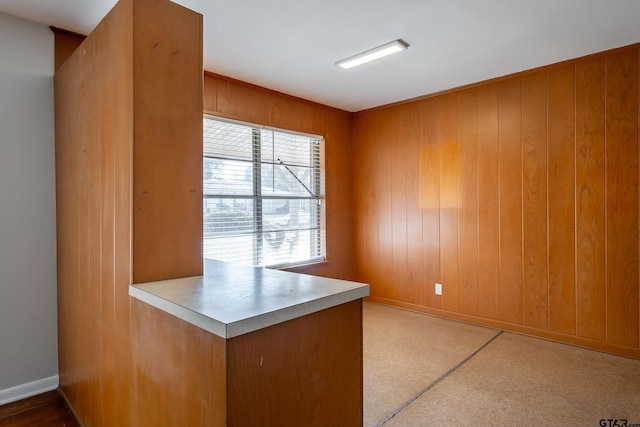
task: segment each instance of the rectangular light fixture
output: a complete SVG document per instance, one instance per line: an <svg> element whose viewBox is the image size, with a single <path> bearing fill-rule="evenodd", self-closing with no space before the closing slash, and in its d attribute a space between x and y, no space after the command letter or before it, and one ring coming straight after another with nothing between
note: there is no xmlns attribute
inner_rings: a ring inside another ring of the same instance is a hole
<svg viewBox="0 0 640 427"><path fill-rule="evenodd" d="M345 69L348 69L398 52L405 50L409 47L409 44L402 40L398 39L391 42L371 49L347 58L336 62L335 64Z"/></svg>

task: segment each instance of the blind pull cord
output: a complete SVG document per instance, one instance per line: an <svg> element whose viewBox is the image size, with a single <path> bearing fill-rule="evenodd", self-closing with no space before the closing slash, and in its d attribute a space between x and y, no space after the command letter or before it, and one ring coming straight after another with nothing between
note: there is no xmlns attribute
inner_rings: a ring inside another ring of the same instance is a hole
<svg viewBox="0 0 640 427"><path fill-rule="evenodd" d="M316 197L309 189L297 176L286 164L282 162L280 158L277 158L278 162L298 181L311 196Z"/></svg>

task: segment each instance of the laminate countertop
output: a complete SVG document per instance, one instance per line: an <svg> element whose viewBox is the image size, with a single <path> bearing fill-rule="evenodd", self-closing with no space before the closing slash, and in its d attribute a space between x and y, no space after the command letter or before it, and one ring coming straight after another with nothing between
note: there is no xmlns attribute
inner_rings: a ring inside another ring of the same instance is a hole
<svg viewBox="0 0 640 427"><path fill-rule="evenodd" d="M204 259L204 276L198 276L130 285L129 295L223 338L228 339L309 314L368 296L370 292L369 285L360 283L263 268L250 267Z"/></svg>

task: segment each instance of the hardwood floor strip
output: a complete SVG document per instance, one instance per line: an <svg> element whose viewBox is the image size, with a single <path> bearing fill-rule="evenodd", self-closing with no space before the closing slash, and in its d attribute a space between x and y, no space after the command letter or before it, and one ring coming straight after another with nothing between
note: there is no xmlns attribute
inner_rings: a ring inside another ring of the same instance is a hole
<svg viewBox="0 0 640 427"><path fill-rule="evenodd" d="M0 427L25 427L29 426L56 427L81 427L79 426L63 398L57 390L55 390L0 406Z"/></svg>

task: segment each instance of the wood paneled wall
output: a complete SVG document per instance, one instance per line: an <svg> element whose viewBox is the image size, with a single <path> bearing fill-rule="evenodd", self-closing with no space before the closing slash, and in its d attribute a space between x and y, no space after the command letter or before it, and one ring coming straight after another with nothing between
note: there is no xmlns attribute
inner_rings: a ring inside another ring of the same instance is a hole
<svg viewBox="0 0 640 427"><path fill-rule="evenodd" d="M639 208L638 165L638 73L638 44L400 104L356 113L353 120L353 155L356 279L370 283L373 300L633 357L640 358L638 215ZM434 295L434 283L443 283L443 296Z"/></svg>
<svg viewBox="0 0 640 427"><path fill-rule="evenodd" d="M137 283L200 275L203 271L202 247L203 225L203 174L202 170L203 146L202 105L203 81L202 76L203 58L202 16L188 9L166 0L134 0L134 53L133 60L134 86L133 101L134 105L133 224L133 283Z"/></svg>
<svg viewBox="0 0 640 427"><path fill-rule="evenodd" d="M73 54L73 40L56 56L58 68L55 76L57 235L60 387L86 426L118 426L143 425L135 420L146 419L156 408L140 405L141 400L162 401L143 382L144 366L136 365L150 349L131 346L133 342L141 339L139 330L131 328L145 320L146 313L131 305L127 287L134 281L154 280L201 274L202 157L202 17L167 0L121 0ZM156 177L159 170L179 179ZM177 404L177 414L191 409ZM56 36L57 47L63 41ZM71 56L62 64L65 54Z"/></svg>
<svg viewBox="0 0 640 427"><path fill-rule="evenodd" d="M55 49L54 70L57 71L67 59L71 56L84 40L86 36L81 34L62 29L55 27L49 27L54 32L55 42Z"/></svg>
<svg viewBox="0 0 640 427"><path fill-rule="evenodd" d="M204 113L283 129L322 135L325 139L326 234L327 248L327 262L290 269L296 272L349 280L353 279L353 231L352 188L351 113L311 102L218 75L205 72L204 83Z"/></svg>
<svg viewBox="0 0 640 427"><path fill-rule="evenodd" d="M87 64L83 52L71 56L55 74L56 142L56 176L58 300L58 345L60 386L76 412L87 425L122 425L130 411L129 362L129 309L126 294L131 278L131 177L133 120L118 121L115 113L133 116L131 97L133 86L133 76L128 65L132 56L132 4L120 3L101 24L102 29L86 40L82 50L104 52ZM118 73L122 67L129 72Z"/></svg>

